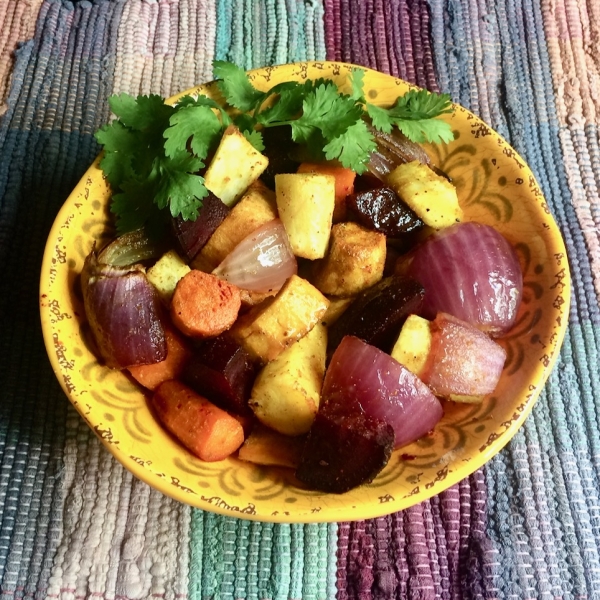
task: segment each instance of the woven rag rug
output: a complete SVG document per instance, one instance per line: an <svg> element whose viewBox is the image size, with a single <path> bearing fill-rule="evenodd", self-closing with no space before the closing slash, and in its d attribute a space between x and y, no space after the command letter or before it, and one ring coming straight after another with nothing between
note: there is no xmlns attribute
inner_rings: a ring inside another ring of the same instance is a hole
<svg viewBox="0 0 600 600"><path fill-rule="evenodd" d="M594 0L143 0L0 0L0 410L0 581L2 598L176 598L297 599L350 598L469 599L473 598L548 599L600 598L600 203L597 196L600 182L600 2ZM107 99L111 93L156 93L167 96L213 78L212 60L226 59L248 68L311 59L342 60L392 73L426 88L445 91L496 128L531 165L565 239L571 262L573 291L569 326L560 358L531 416L508 446L481 470L431 500L387 517L350 523L295 525L250 522L204 512L173 501L130 476L103 447L68 402L53 375L42 340L38 314L38 282L44 242L57 211L99 150L92 133L109 119Z"/></svg>

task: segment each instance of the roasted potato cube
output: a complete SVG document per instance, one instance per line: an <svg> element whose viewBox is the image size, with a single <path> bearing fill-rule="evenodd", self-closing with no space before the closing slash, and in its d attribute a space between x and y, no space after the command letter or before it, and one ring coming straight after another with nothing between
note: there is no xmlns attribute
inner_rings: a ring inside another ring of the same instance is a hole
<svg viewBox="0 0 600 600"><path fill-rule="evenodd" d="M449 181L418 161L398 165L387 177L388 184L417 215L428 226L438 229L444 228L462 220L463 214L458 199L456 189Z"/></svg>
<svg viewBox="0 0 600 600"><path fill-rule="evenodd" d="M294 174L279 174L275 176L277 209L289 238L290 244L296 256L311 259L324 258L328 247L335 201L335 177L331 175L308 173L296 173Z"/></svg>
<svg viewBox="0 0 600 600"><path fill-rule="evenodd" d="M161 299L167 304L169 304L179 280L185 276L191 269L175 251L171 250L166 253L147 271L146 275L148 280L157 290Z"/></svg>
<svg viewBox="0 0 600 600"><path fill-rule="evenodd" d="M243 194L250 185L259 178L268 165L268 159L258 151L251 144L235 126L229 126L226 130L205 175L205 186L212 192L227 206L232 206Z"/></svg>
<svg viewBox="0 0 600 600"><path fill-rule="evenodd" d="M283 434L295 436L307 433L319 408L320 394L325 368L327 338L325 326L318 322L306 335L289 347L260 371L256 379L250 396L249 405L259 420L265 425Z"/></svg>
<svg viewBox="0 0 600 600"><path fill-rule="evenodd" d="M416 315L409 315L402 328L390 355L417 376L421 376L425 369L430 354L432 343L432 335L429 321Z"/></svg>
<svg viewBox="0 0 600 600"><path fill-rule="evenodd" d="M385 264L386 252L386 239L384 235L367 229L358 224L351 222L345 222L334 225L331 232L330 246L326 257L315 264L311 281L323 293L336 296L349 296L354 295L374 285L382 278Z"/></svg>
<svg viewBox="0 0 600 600"><path fill-rule="evenodd" d="M192 267L207 272L212 272L237 245L247 236L264 224L277 218L274 193L263 185L257 182L251 186L216 230L193 261Z"/></svg>
<svg viewBox="0 0 600 600"><path fill-rule="evenodd" d="M325 325L329 327L339 319L339 318L350 305L354 299L353 297L333 297L329 298L330 302L329 306L322 320Z"/></svg>
<svg viewBox="0 0 600 600"><path fill-rule="evenodd" d="M239 450L238 457L242 460L261 465L276 466L296 468L299 463L300 457L304 443L304 437L293 437L282 434L262 425L257 424L253 429L251 433Z"/></svg>
<svg viewBox="0 0 600 600"><path fill-rule="evenodd" d="M329 300L307 281L294 274L284 285L273 299L267 300L240 317L232 329L232 333L242 346L250 353L252 357L265 363L274 359L289 346L308 333L323 316L329 304Z"/></svg>

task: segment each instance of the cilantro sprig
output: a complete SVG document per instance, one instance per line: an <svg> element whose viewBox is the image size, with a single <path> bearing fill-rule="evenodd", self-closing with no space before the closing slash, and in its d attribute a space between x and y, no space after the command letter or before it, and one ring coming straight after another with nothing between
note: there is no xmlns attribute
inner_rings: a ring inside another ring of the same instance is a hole
<svg viewBox="0 0 600 600"><path fill-rule="evenodd" d="M124 94L110 97L109 104L117 119L97 132L96 139L104 148L104 155L100 165L114 192L111 209L117 218L117 229L121 233L158 221L166 208L175 217L194 221L208 192L201 174L208 157L218 144L226 127L233 123L259 152L264 149L261 130L277 126L290 126L293 141L305 145L314 156L337 161L361 174L366 170L370 155L376 148L375 138L367 123L377 130L389 134L395 126L413 142L448 142L454 138L448 123L436 117L453 111L449 95L412 89L387 108L374 105L366 100L363 91L364 70L354 69L350 75L350 94L343 94L332 80L324 79L280 83L265 91L257 90L243 69L227 61L215 61L213 69L226 104L222 105L204 95L183 97L175 106L166 105L162 97L155 95L134 97Z"/></svg>

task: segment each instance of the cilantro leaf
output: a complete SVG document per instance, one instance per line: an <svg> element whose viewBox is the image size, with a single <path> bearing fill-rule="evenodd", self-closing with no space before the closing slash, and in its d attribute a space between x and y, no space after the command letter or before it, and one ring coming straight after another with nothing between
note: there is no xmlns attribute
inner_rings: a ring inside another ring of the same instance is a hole
<svg viewBox="0 0 600 600"><path fill-rule="evenodd" d="M241 111L246 112L252 110L262 102L265 97L264 93L258 90L253 86L248 78L247 73L241 68L231 63L224 61L214 61L213 68L215 76L218 80L218 86L225 97L227 103Z"/></svg>
<svg viewBox="0 0 600 600"><path fill-rule="evenodd" d="M430 142L434 143L449 142L454 139L454 134L449 124L443 121L436 119L422 119L420 120L409 120L397 121L396 125L404 135L412 141L417 143Z"/></svg>
<svg viewBox="0 0 600 600"><path fill-rule="evenodd" d="M142 228L159 210L152 200L155 189L154 183L147 180L142 182L131 179L121 185L121 192L113 195L110 209L116 216L116 224L117 232L120 234Z"/></svg>
<svg viewBox="0 0 600 600"><path fill-rule="evenodd" d="M243 131L244 136L252 145L257 151L262 152L265 148L262 135L259 131L249 131L245 130L247 131Z"/></svg>
<svg viewBox="0 0 600 600"><path fill-rule="evenodd" d="M364 102L364 97L363 84L364 79L365 71L362 69L353 68L351 72L351 82L352 90L351 97L357 101Z"/></svg>
<svg viewBox="0 0 600 600"><path fill-rule="evenodd" d="M133 164L140 147L140 140L138 135L118 121L114 122L101 128L95 135L97 142L104 146L104 155L101 161L100 166L104 172L109 182L114 188L118 188L123 181L133 176Z"/></svg>
<svg viewBox="0 0 600 600"><path fill-rule="evenodd" d="M409 92L398 98L394 106L388 111L392 119L403 120L418 120L434 118L442 114L452 112L451 100L449 94L438 94L422 90L411 89Z"/></svg>
<svg viewBox="0 0 600 600"><path fill-rule="evenodd" d="M365 122L361 119L346 130L346 132L332 140L323 147L325 153L325 157L329 160L337 159L341 162L343 166L351 168L359 174L365 172L367 163L370 155L376 148L376 143Z"/></svg>
<svg viewBox="0 0 600 600"><path fill-rule="evenodd" d="M219 138L222 129L222 125L219 119L212 109L206 106L189 105L177 110L170 119L170 125L164 133L165 142L164 146L166 157L175 157L179 151L186 149L187 143L191 139L190 146L195 155L201 158L205 158L209 150Z"/></svg>
<svg viewBox="0 0 600 600"><path fill-rule="evenodd" d="M175 110L172 106L165 105L163 97L156 95L132 97L123 93L119 95L114 95L109 98L109 104L112 111L126 127L139 131L152 130L156 130L164 127Z"/></svg>
<svg viewBox="0 0 600 600"><path fill-rule="evenodd" d="M314 129L319 129L327 140L331 140L342 134L362 117L362 107L349 96L339 94L337 87L332 81L330 85L321 85L308 95L303 102L303 114L296 120L291 122L293 140L303 142L309 139Z"/></svg>
<svg viewBox="0 0 600 600"><path fill-rule="evenodd" d="M257 120L260 124L267 125L279 122L286 122L296 117L302 108L306 90L306 86L293 82L284 82L273 87L269 92L269 97L274 95L279 95L272 105L257 113Z"/></svg>
<svg viewBox="0 0 600 600"><path fill-rule="evenodd" d="M192 156L187 151L181 151L167 160L158 160L153 176L157 178L158 186L154 199L160 209L169 206L172 217L181 215L184 220L195 220L199 209L202 205L201 199L209 193L204 185L204 180L201 176L196 174L204 165L200 159Z"/></svg>
<svg viewBox="0 0 600 600"><path fill-rule="evenodd" d="M388 110L372 104L366 104L367 113L371 119L372 124L376 129L385 133L389 133L392 131L393 125L392 119L390 118Z"/></svg>

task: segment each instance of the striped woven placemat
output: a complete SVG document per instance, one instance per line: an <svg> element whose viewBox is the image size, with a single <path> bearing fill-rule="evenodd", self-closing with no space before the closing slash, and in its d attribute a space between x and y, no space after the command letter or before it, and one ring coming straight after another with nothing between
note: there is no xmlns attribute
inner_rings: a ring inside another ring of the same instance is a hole
<svg viewBox="0 0 600 600"><path fill-rule="evenodd" d="M0 121L0 502L0 577L2 598L255 598L412 598L600 598L600 357L600 204L598 200L600 153L597 122L600 105L600 3L570 0L84 0L0 1L0 100L5 111ZM98 151L92 132L109 119L107 97L114 92L171 94L212 78L212 59L229 59L247 68L303 60L339 59L387 71L433 90L444 90L490 123L528 160L564 236L572 265L573 295L569 327L559 360L530 418L508 446L480 471L431 500L388 517L352 523L297 525L253 523L206 513L168 499L131 476L103 448L61 392L47 360L38 323L37 290L43 244L58 209Z"/></svg>

